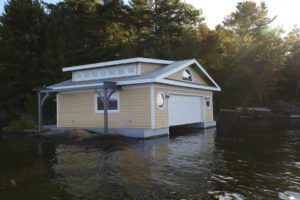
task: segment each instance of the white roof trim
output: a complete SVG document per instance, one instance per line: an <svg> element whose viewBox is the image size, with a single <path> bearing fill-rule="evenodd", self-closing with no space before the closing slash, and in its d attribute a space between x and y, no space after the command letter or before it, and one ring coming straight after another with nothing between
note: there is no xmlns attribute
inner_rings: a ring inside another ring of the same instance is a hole
<svg viewBox="0 0 300 200"><path fill-rule="evenodd" d="M174 80L175 81L171 80L164 79L157 81L157 82L166 84L179 86L193 88L208 90L213 91L221 91L221 89L219 88L214 87L210 86L200 85L196 84L186 83Z"/></svg>
<svg viewBox="0 0 300 200"><path fill-rule="evenodd" d="M72 86L68 86L54 87L49 87L54 90L67 89L79 88L84 87L90 87L97 86L101 86L104 84L102 83L97 83L93 84L79 85Z"/></svg>
<svg viewBox="0 0 300 200"><path fill-rule="evenodd" d="M117 85L130 85L135 84L152 83L156 83L154 82L160 83L177 86L192 88L208 90L213 91L221 91L221 89L215 87L202 85L195 84L191 83L187 83L174 80L170 80L164 79L160 80L150 79L145 79L143 80L124 81L121 81L117 82ZM81 85L71 86L65 86L57 87L53 87L51 88L55 90L66 89L70 89L86 87L100 86L104 84L101 83L96 83L92 84Z"/></svg>
<svg viewBox="0 0 300 200"><path fill-rule="evenodd" d="M102 67L108 66L125 64L132 63L136 63L140 62L145 63L166 64L170 64L174 62L175 61L165 60L155 59L136 57L138 58L133 58L120 60L103 62L91 64L83 65L76 66L66 67L62 69L63 72L80 70L87 69Z"/></svg>
<svg viewBox="0 0 300 200"><path fill-rule="evenodd" d="M160 81L172 74L189 66L193 64L196 64L199 68L209 79L215 86L218 90L216 91L221 91L221 88L219 86L205 70L196 60L197 59L193 59L189 61L188 61L182 65L179 66L157 77L156 78L157 81Z"/></svg>
<svg viewBox="0 0 300 200"><path fill-rule="evenodd" d="M101 86L104 84L102 83L94 83L92 84L87 84L71 86L64 86L52 87L50 88L54 90L67 89L79 88L86 87ZM153 79L144 79L142 80L125 81L121 81L117 82L117 85L128 85L133 84L146 83L150 83L156 81Z"/></svg>
<svg viewBox="0 0 300 200"><path fill-rule="evenodd" d="M171 70L156 77L157 81L158 80L162 79L176 72L189 66L193 64L194 64L195 60L187 60L185 63Z"/></svg>
<svg viewBox="0 0 300 200"><path fill-rule="evenodd" d="M221 90L220 86L213 80L213 79L206 71L195 59L195 63L202 71L210 80L211 82L212 80L212 82L219 90L220 92Z"/></svg>

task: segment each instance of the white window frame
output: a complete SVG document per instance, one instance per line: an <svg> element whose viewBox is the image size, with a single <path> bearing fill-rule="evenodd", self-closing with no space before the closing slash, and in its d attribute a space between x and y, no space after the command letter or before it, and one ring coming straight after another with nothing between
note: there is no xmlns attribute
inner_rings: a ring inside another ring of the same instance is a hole
<svg viewBox="0 0 300 200"><path fill-rule="evenodd" d="M158 108L158 109L163 110L166 106L167 101L166 96L163 91L159 91L156 96L156 104ZM164 101L164 103L162 107L159 106L157 102L157 99L158 95L159 95L162 94Z"/></svg>
<svg viewBox="0 0 300 200"><path fill-rule="evenodd" d="M120 96L119 92L116 92L112 94L113 97L114 95L117 100L118 109L116 110L109 110L108 108L108 112L113 113L120 112ZM95 113L104 113L104 110L98 110L98 99L97 99L99 95L97 94L95 94L94 97L94 109Z"/></svg>
<svg viewBox="0 0 300 200"><path fill-rule="evenodd" d="M183 71L182 76L182 80L188 82L194 82L194 79L193 74L191 69L187 68L186 67ZM183 74L186 70L187 71L190 73L191 77L191 81L189 80L184 80L183 78Z"/></svg>

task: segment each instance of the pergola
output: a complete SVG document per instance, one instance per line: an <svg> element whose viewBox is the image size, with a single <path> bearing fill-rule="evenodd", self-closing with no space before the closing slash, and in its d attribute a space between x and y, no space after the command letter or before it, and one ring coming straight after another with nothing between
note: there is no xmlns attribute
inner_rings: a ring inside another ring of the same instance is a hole
<svg viewBox="0 0 300 200"><path fill-rule="evenodd" d="M52 94L56 94L60 92L68 92L84 90L92 90L102 99L104 106L104 133L108 133L108 103L111 96L116 90L121 89L121 87L115 84L117 83L109 81L104 81L102 85L91 87L84 87L73 89L61 89L57 90L45 87L37 89L38 97L38 130L41 134L43 125L42 121L43 119L43 113L42 109L44 104L48 97ZM103 96L101 93L99 90L103 90Z"/></svg>

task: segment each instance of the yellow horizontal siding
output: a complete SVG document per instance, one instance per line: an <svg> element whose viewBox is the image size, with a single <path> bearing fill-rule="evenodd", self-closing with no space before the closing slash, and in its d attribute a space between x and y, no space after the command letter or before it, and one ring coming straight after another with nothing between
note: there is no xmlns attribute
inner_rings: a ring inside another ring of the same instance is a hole
<svg viewBox="0 0 300 200"><path fill-rule="evenodd" d="M141 74L145 73L146 72L151 71L162 66L162 64L145 63L141 63Z"/></svg>
<svg viewBox="0 0 300 200"><path fill-rule="evenodd" d="M140 88L136 89L129 89L118 91L120 95L120 112L108 112L108 122L109 128L151 128L150 97L150 88ZM59 121L58 123L59 127L83 127L104 128L104 113L95 113L95 93L91 92L83 92L81 93L73 93L59 94L58 97Z"/></svg>

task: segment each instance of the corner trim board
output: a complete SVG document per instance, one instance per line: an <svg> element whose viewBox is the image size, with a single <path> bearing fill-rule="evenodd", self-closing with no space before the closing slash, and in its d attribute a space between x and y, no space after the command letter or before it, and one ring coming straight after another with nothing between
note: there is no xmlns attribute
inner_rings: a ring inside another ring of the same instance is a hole
<svg viewBox="0 0 300 200"><path fill-rule="evenodd" d="M151 129L154 129L155 127L155 122L154 107L154 87L155 86L151 85L150 90L150 95L151 111Z"/></svg>
<svg viewBox="0 0 300 200"><path fill-rule="evenodd" d="M56 124L58 128L59 126L59 101L58 94L56 94L56 104L57 118L57 124Z"/></svg>

